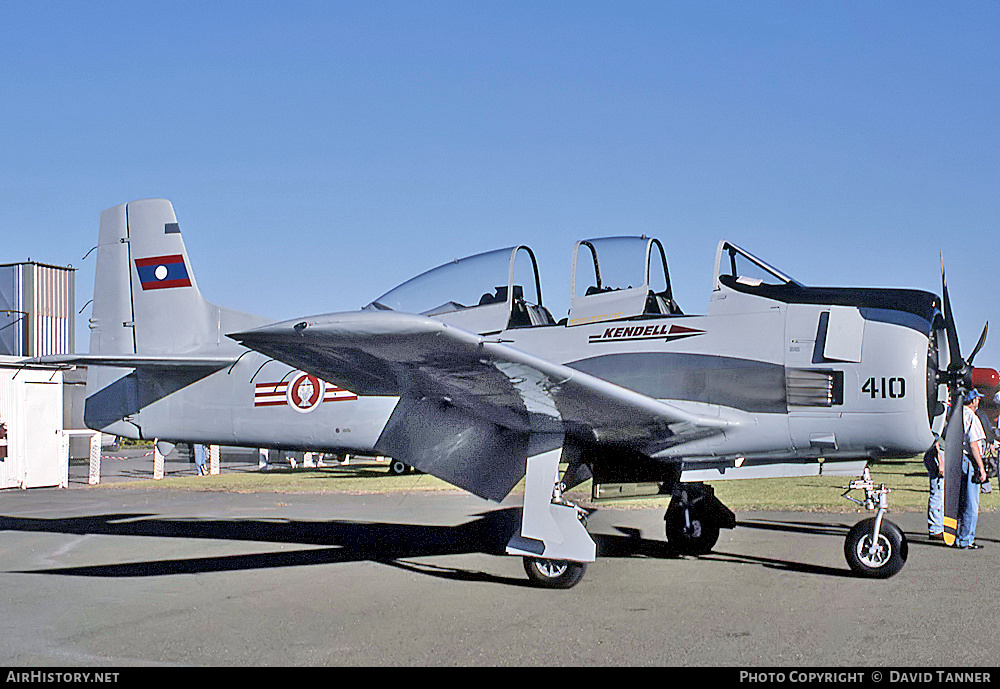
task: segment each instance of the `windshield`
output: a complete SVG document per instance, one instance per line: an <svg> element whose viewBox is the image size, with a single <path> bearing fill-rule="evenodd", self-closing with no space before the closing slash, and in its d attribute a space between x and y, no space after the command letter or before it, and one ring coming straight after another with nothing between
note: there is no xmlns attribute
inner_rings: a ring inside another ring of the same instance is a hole
<svg viewBox="0 0 1000 689"><path fill-rule="evenodd" d="M660 242L654 238L642 237L617 237L583 240L575 245L571 286L571 304L568 322L570 326L623 318L683 315L672 296L665 253Z"/></svg>
<svg viewBox="0 0 1000 689"><path fill-rule="evenodd" d="M499 287L505 292L511 255L513 246L449 262L410 279L375 300L364 309L391 310L426 315L433 315L480 305L480 303L491 303ZM488 295L491 301L484 301Z"/></svg>
<svg viewBox="0 0 1000 689"><path fill-rule="evenodd" d="M432 316L498 304L508 305L523 302L533 306L541 306L541 295L535 258L529 247L519 246L500 249L452 261L412 278L374 300L364 310L390 310Z"/></svg>
<svg viewBox="0 0 1000 689"><path fill-rule="evenodd" d="M644 272L648 239L638 237L613 237L581 241L577 250L573 296L587 296L595 293L639 287L646 283Z"/></svg>
<svg viewBox="0 0 1000 689"><path fill-rule="evenodd" d="M726 242L722 247L723 256L718 269L720 277L725 275L735 279L738 283L753 287L763 285L779 285L790 284L801 286L800 283L757 257L742 249Z"/></svg>

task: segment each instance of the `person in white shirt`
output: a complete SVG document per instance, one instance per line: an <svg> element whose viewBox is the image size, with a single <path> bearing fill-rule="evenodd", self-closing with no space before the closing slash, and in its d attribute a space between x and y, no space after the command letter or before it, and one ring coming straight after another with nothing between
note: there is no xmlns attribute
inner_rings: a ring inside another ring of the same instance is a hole
<svg viewBox="0 0 1000 689"><path fill-rule="evenodd" d="M987 480L985 466L983 460L983 453L986 434L976 413L981 395L977 390L973 389L964 395L963 418L965 431L964 448L962 463L962 483L959 501L958 528L956 546L962 549L973 550L982 548L980 544L975 543L975 534L978 517L980 489L980 484Z"/></svg>

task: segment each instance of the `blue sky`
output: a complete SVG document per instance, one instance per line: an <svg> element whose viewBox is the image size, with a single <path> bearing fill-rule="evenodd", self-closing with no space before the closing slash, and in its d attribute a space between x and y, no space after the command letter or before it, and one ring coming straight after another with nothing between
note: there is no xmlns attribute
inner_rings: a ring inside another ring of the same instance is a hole
<svg viewBox="0 0 1000 689"><path fill-rule="evenodd" d="M78 309L92 296L93 258L80 260L95 243L100 210L129 200L160 196L173 202L202 292L218 304L280 318L358 308L405 279L452 258L519 243L531 245L540 260L547 304L559 319L568 305L570 251L576 238L644 233L660 238L668 253L675 294L688 314L706 310L716 243L728 238L807 284L911 287L940 292L939 250L944 252L963 347L968 353L987 318L997 330L975 363L1000 368L1000 318L996 273L1000 218L1000 5L995 2L545 2L100 2L0 0L0 263L31 259L76 266ZM78 320L77 350L87 351L87 309Z"/></svg>

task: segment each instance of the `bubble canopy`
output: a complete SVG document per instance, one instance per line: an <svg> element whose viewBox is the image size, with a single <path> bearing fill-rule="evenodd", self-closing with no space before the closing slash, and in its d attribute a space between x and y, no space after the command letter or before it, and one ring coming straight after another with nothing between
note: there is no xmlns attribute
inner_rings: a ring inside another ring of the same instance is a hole
<svg viewBox="0 0 1000 689"><path fill-rule="evenodd" d="M476 332L498 331L511 327L527 327L537 325L550 325L555 322L543 307L536 258L529 247L521 245L504 248L451 261L412 278L374 300L363 310L389 310L430 316Z"/></svg>

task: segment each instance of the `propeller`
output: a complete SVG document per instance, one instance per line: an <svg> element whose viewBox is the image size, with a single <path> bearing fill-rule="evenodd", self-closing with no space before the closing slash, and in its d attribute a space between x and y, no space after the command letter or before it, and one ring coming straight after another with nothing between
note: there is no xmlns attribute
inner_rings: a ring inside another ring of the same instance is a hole
<svg viewBox="0 0 1000 689"><path fill-rule="evenodd" d="M949 363L946 370L939 372L938 381L947 385L949 393L949 411L943 434L945 455L944 470L944 536L946 544L953 545L957 537L959 504L962 482L962 462L965 442L964 414L962 410L966 393L973 389L972 378L972 362L984 344L987 336L988 326L987 321L977 343L967 361L962 358L957 329L953 315L948 291L943 258L941 254L942 292L945 326L949 352Z"/></svg>

